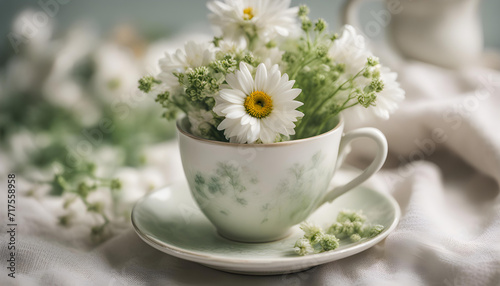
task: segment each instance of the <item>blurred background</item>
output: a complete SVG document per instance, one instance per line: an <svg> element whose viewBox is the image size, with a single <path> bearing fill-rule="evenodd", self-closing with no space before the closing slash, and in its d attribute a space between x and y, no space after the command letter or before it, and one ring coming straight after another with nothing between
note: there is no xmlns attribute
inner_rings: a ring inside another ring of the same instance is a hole
<svg viewBox="0 0 500 286"><path fill-rule="evenodd" d="M96 0L82 1L67 1L68 4L61 5L60 11L56 13L53 19L56 23L56 32L62 33L75 23L83 21L91 22L98 28L100 32L105 33L117 25L125 23L134 27L146 38L150 37L154 38L162 37L193 25L204 31L210 31L207 18L207 11L204 0L193 1L151 0L141 2L129 0L122 1L118 0L100 1ZM486 47L500 48L500 37L497 29L500 25L500 19L497 15L500 11L500 2L495 0L481 0L480 13L484 27L485 43ZM341 22L341 7L345 1L339 0L322 1L318 0L309 0L301 1L293 0L291 5L307 4L311 9L311 18L323 18L330 24L332 29L339 29ZM18 13L25 9L42 10L37 1L20 0L18 1L5 1L1 3L0 18L0 34L5 35L10 31L12 22ZM361 8L360 16L365 24L375 18L369 13L376 8L382 8L385 4L381 1L366 1L366 5ZM3 54L6 50L7 46L3 45L1 49ZM402 0L403 4L407 0Z"/></svg>

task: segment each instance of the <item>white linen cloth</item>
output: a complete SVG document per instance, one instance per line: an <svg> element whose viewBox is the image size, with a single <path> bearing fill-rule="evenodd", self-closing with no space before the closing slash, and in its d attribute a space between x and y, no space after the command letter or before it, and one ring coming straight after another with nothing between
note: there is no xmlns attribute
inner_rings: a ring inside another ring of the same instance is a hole
<svg viewBox="0 0 500 286"><path fill-rule="evenodd" d="M56 225L60 200L55 198L19 197L18 202L17 271L15 280L6 276L6 264L8 235L5 230L6 214L6 194L2 191L0 219L2 226L0 251L2 263L1 285L188 285L196 284L213 285L500 285L500 72L481 68L470 69L466 72L451 71L420 63L412 62L398 69L403 88L407 91L407 99L389 121L376 121L369 123L383 131L388 138L390 153L386 166L369 182L378 189L392 194L401 206L402 218L397 228L383 242L360 254L294 274L259 277L231 274L215 270L170 256L153 249L140 240L131 227L96 248L88 243L88 227L78 225L68 229ZM168 181L183 180L178 152L172 144L165 146L171 153L170 167L162 170ZM370 159L370 148L356 144L348 162L362 168ZM347 118L348 128L367 124L355 124Z"/></svg>

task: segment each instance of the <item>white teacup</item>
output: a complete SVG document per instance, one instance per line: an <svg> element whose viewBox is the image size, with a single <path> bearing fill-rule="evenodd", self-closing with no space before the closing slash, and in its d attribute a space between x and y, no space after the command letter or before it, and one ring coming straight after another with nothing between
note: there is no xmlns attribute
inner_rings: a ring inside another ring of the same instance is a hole
<svg viewBox="0 0 500 286"><path fill-rule="evenodd" d="M365 181L381 168L387 156L387 142L384 136L379 130L372 128L362 128L343 134L344 124L342 118L334 129L317 136L303 139L270 144L239 144L207 140L191 135L189 121L185 118L177 121L181 156L184 170L193 197L202 211L222 236L234 240L246 242L261 242L277 240L286 236L291 227L303 221L315 210L325 202L329 202ZM332 190L327 190L335 171L339 166L347 152L345 148L351 141L361 137L373 138L378 147L375 159L360 175L348 183Z"/></svg>

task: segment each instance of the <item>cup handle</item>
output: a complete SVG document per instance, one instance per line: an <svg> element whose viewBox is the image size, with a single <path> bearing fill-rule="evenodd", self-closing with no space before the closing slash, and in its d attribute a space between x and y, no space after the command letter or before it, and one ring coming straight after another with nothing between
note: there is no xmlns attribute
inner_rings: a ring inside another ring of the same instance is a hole
<svg viewBox="0 0 500 286"><path fill-rule="evenodd" d="M360 4L363 2L368 2L365 0L346 0L344 3L342 10L343 10L342 17L343 26L344 25L351 25L359 29L362 27L358 17L359 9Z"/></svg>
<svg viewBox="0 0 500 286"><path fill-rule="evenodd" d="M323 201L319 204L319 206L326 202L331 202L338 197L364 182L379 170L386 160L388 149L387 141L382 132L375 128L367 127L361 128L349 132L344 135L340 143L339 152L336 169L340 166L344 158L347 154L347 146L356 139L364 137L372 139L377 145L377 153L374 159L368 167L358 176L346 184L335 188L327 193L324 197Z"/></svg>

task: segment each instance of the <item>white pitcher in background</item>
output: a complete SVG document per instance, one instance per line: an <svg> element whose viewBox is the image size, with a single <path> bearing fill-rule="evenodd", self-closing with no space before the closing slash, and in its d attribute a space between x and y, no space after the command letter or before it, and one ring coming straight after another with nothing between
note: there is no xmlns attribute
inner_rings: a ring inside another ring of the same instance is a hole
<svg viewBox="0 0 500 286"><path fill-rule="evenodd" d="M390 39L396 48L403 56L450 68L460 68L477 62L483 50L483 33L478 8L481 0L385 0L387 11L373 11L372 15L378 15L379 25L383 27L387 25ZM364 0L347 0L344 5L343 18L344 24L350 24L365 32L357 18L360 4L368 1ZM379 23L384 21L388 23Z"/></svg>

